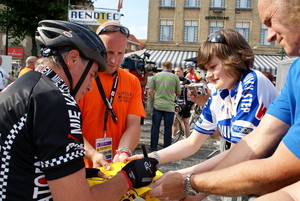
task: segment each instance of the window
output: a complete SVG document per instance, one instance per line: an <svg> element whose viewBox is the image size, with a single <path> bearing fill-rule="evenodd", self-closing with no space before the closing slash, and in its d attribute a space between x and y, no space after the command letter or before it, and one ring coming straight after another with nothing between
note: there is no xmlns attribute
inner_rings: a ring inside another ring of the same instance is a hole
<svg viewBox="0 0 300 201"><path fill-rule="evenodd" d="M240 33L245 39L248 43L249 37L249 32L250 22L236 22L236 31Z"/></svg>
<svg viewBox="0 0 300 201"><path fill-rule="evenodd" d="M137 46L133 44L131 46L131 50L134 51L138 50L137 49Z"/></svg>
<svg viewBox="0 0 300 201"><path fill-rule="evenodd" d="M225 0L211 0L211 7L214 8L224 8L225 6Z"/></svg>
<svg viewBox="0 0 300 201"><path fill-rule="evenodd" d="M198 25L198 20L185 20L184 35L184 42L197 42Z"/></svg>
<svg viewBox="0 0 300 201"><path fill-rule="evenodd" d="M268 35L268 31L267 27L263 24L262 23L261 34L260 44L263 46L274 46L275 42L273 41L274 42L269 42L266 40Z"/></svg>
<svg viewBox="0 0 300 201"><path fill-rule="evenodd" d="M189 7L199 7L199 0L186 0L186 5L184 6Z"/></svg>
<svg viewBox="0 0 300 201"><path fill-rule="evenodd" d="M236 8L251 8L251 0L237 0Z"/></svg>
<svg viewBox="0 0 300 201"><path fill-rule="evenodd" d="M224 22L222 21L210 21L210 33L212 33L219 30L224 28Z"/></svg>
<svg viewBox="0 0 300 201"><path fill-rule="evenodd" d="M174 7L174 0L161 0L161 6L168 7Z"/></svg>
<svg viewBox="0 0 300 201"><path fill-rule="evenodd" d="M172 39L173 29L173 20L169 20L166 19L162 20L161 19L160 26L160 41L170 42L174 39Z"/></svg>

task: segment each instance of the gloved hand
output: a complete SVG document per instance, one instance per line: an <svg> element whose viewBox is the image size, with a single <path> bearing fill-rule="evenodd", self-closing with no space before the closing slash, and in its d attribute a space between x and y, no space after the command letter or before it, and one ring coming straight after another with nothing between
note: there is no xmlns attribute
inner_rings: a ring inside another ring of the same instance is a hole
<svg viewBox="0 0 300 201"><path fill-rule="evenodd" d="M98 174L100 170L95 168L85 168L86 172L86 178L98 177Z"/></svg>
<svg viewBox="0 0 300 201"><path fill-rule="evenodd" d="M133 189L134 188L138 188L143 187L148 185L152 182L153 176L154 178L156 174L158 161L156 159L146 157L148 158L144 158L131 161L124 167L123 167L121 171L122 173L126 172L128 177L132 184Z"/></svg>

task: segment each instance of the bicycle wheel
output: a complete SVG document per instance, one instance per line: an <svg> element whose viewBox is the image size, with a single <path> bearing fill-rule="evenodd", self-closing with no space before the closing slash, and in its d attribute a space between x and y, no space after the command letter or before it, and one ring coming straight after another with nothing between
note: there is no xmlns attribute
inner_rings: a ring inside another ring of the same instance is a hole
<svg viewBox="0 0 300 201"><path fill-rule="evenodd" d="M192 112L191 116L189 120L190 130L190 134L192 133L194 126L199 119L202 111L201 106L196 105L193 111Z"/></svg>
<svg viewBox="0 0 300 201"><path fill-rule="evenodd" d="M181 122L177 116L176 114L175 117L174 122L175 120L178 126L178 131L177 129L176 134L173 138L172 136L172 144L176 142L183 136L184 136L184 131L183 126ZM164 147L164 130L163 126L161 126L159 134L159 140L158 145L162 147Z"/></svg>

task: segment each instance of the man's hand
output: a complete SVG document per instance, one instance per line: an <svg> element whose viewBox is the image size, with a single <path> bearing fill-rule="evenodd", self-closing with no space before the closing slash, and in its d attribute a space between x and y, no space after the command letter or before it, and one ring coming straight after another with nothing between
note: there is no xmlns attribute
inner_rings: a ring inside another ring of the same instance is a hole
<svg viewBox="0 0 300 201"><path fill-rule="evenodd" d="M94 152L93 157L92 155L93 168L99 168L103 166L106 170L110 170L110 166L108 162L106 160L105 156L102 154L98 152Z"/></svg>
<svg viewBox="0 0 300 201"><path fill-rule="evenodd" d="M134 188L138 188L143 187L148 185L152 182L153 176L154 178L156 174L158 161L156 159L150 158L142 158L144 159L139 159L129 162L126 166L122 168L121 172L126 172L127 175L132 184L133 189Z"/></svg>
<svg viewBox="0 0 300 201"><path fill-rule="evenodd" d="M123 163L127 161L129 157L126 153L120 153L122 154L117 154L114 156L113 163L122 162L123 162Z"/></svg>
<svg viewBox="0 0 300 201"><path fill-rule="evenodd" d="M158 179L154 181L154 183L149 186L153 189L149 191L150 195L157 198L162 201L167 200L182 200L187 196L184 191L184 175L181 174L177 172L168 172Z"/></svg>

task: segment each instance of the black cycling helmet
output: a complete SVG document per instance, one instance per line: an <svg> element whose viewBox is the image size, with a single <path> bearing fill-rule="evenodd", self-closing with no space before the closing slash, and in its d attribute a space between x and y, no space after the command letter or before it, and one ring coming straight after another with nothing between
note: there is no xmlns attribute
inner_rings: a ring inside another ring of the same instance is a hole
<svg viewBox="0 0 300 201"><path fill-rule="evenodd" d="M36 40L41 49L43 58L52 55L57 57L68 79L71 86L70 91L71 95L75 97L75 96L85 79L94 61L98 63L98 71L101 72L105 71L107 67L107 56L105 47L102 41L96 33L91 29L79 24L66 21L52 20L44 20L39 22L36 34ZM81 56L89 60L89 62L86 67L80 79L73 88L72 78L71 74L64 61L61 55L64 52L71 51L69 50L75 49L79 51Z"/></svg>
<svg viewBox="0 0 300 201"><path fill-rule="evenodd" d="M36 35L36 40L42 48L50 48L46 50L43 50L43 54L48 54L45 56L57 55L62 53L70 49L70 48L78 50L83 57L94 61L99 64L99 71L102 72L107 68L107 59L106 50L104 45L102 41L96 33L91 29L82 25L76 23L72 23L67 21L51 20L44 20L39 22ZM65 50L67 46L69 49Z"/></svg>

